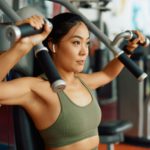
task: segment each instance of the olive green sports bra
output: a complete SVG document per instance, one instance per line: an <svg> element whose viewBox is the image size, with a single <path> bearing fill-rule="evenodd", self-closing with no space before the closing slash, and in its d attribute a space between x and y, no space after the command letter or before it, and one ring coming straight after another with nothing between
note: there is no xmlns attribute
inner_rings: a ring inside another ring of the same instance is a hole
<svg viewBox="0 0 150 150"><path fill-rule="evenodd" d="M40 130L40 134L45 142L45 146L48 147L59 147L71 144L86 138L94 136L99 134L98 133L97 128L100 122L101 116L101 111L96 99L95 98L92 93L92 92L85 84L82 80L80 80L81 82L89 92L91 94L92 100L88 105L84 106L79 106L72 102L66 94L62 91L57 93L60 101L61 107L61 111L57 119L54 124L53 124L49 127L43 130Z"/></svg>

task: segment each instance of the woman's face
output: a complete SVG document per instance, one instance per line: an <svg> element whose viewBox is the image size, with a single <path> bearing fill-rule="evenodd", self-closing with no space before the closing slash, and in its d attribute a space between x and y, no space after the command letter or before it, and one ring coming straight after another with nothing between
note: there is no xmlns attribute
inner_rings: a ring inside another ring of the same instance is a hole
<svg viewBox="0 0 150 150"><path fill-rule="evenodd" d="M76 25L69 31L67 35L65 35L59 43L60 44L55 44L55 50L56 52L54 56L54 61L57 67L69 72L80 72L84 69L84 65L89 52L89 33L88 29L84 23L81 22Z"/></svg>

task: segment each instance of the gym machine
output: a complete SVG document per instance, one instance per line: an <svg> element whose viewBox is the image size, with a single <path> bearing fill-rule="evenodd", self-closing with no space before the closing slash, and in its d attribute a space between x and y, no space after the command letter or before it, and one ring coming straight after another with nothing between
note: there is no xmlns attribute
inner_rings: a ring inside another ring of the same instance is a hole
<svg viewBox="0 0 150 150"><path fill-rule="evenodd" d="M123 51L114 44L114 41L110 41L100 30L85 17L79 12L77 8L76 8L67 1L63 0L50 0L53 2L58 3L64 6L69 10L80 15L91 31L92 32L110 49L115 56L116 57L127 67L129 71L133 73L139 81L143 81L146 77L147 75L140 69L138 67L133 61L129 59ZM111 139L112 138L114 138L113 134L114 135L118 137L120 137L120 133L121 134L126 130L131 127L131 123L127 122L115 122L111 123L108 123L107 126L100 126L99 131L101 136L101 140L104 136L104 140L101 141L106 142L107 145L108 143L108 150L113 149L113 147L112 142L109 141L107 144L107 136L110 136L111 133ZM1 0L0 2L0 6L3 11L10 17L12 21L15 21L19 19L19 16L10 8L8 6L5 2L6 1ZM113 133L112 130L107 130L112 132L110 133L103 132L103 136L101 131L105 131L105 130L100 131L102 128L100 127L107 127L107 129L114 129L115 126L115 129L121 129L119 130L113 130ZM25 136L24 135L24 131L21 130L19 133L18 138L16 138L16 144L21 145L19 141L20 136ZM23 146L25 145L22 143L22 148L20 149L26 149L30 150L30 148L27 148L27 145ZM17 114L18 113L14 114L17 115ZM15 123L17 121L16 119ZM123 138L118 138L121 139ZM24 142L23 140L21 141ZM114 141L117 142L119 141ZM17 122L16 124L18 124ZM108 138L110 139L110 137ZM21 116L20 117L21 119ZM22 135L21 134L22 132Z"/></svg>
<svg viewBox="0 0 150 150"><path fill-rule="evenodd" d="M150 117L149 119L150 113L150 95L149 91L150 85L149 83L150 79L149 75L150 75L149 69L150 61L149 47L146 49L141 48L143 47L139 47L133 56L132 60L138 64L138 66L148 74L148 76L144 82L137 82L134 77L130 75L130 71L129 73L125 67L117 79L118 87L118 118L120 119L131 120L133 123L133 127L130 131L125 134L127 143L143 145L144 146L150 147Z"/></svg>

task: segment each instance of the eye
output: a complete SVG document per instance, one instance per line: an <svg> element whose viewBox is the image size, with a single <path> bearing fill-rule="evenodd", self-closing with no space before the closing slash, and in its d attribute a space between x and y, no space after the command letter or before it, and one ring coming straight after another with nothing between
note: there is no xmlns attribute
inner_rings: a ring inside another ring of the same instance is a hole
<svg viewBox="0 0 150 150"><path fill-rule="evenodd" d="M86 43L89 48L90 45L90 41L89 41Z"/></svg>
<svg viewBox="0 0 150 150"><path fill-rule="evenodd" d="M72 43L76 46L80 45L80 41L75 41Z"/></svg>

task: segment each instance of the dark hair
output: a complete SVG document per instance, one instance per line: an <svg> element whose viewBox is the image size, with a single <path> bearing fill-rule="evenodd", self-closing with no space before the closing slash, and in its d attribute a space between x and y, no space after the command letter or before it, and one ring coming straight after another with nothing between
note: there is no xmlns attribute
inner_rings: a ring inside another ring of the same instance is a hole
<svg viewBox="0 0 150 150"><path fill-rule="evenodd" d="M48 49L48 41L51 40L51 42L55 44L59 42L60 42L60 41L70 30L70 29L78 23L81 22L83 22L82 18L78 15L73 13L67 12L66 13L62 13L58 15L57 15L51 19L47 19L53 24L53 28L51 32L48 36L43 42L44 46L46 46Z"/></svg>

